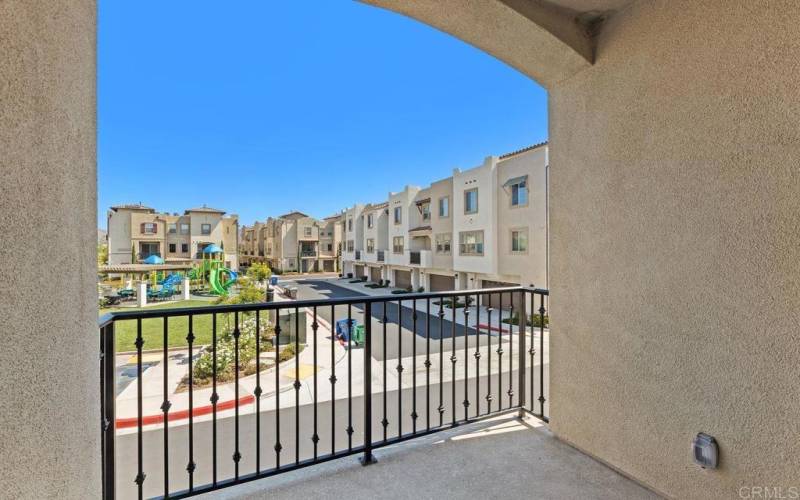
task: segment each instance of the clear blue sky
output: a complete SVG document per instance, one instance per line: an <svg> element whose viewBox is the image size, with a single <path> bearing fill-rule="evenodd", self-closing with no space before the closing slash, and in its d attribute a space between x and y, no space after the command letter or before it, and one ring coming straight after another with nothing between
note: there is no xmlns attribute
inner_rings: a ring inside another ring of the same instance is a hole
<svg viewBox="0 0 800 500"><path fill-rule="evenodd" d="M347 0L272 1L246 0L223 2L204 0L101 0L99 6L98 104L99 224L103 227L109 205L139 201L169 213L205 203L240 215L243 224L296 209L321 218L355 202L379 202L408 183L422 186L450 175L454 167L467 168L478 165L488 155L505 153L547 139L546 92L533 81L481 51L425 25L393 13Z"/></svg>

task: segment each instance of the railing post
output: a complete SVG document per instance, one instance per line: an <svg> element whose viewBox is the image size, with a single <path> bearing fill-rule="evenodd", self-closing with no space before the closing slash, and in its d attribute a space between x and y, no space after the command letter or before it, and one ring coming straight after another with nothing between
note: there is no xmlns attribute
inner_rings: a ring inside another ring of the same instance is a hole
<svg viewBox="0 0 800 500"><path fill-rule="evenodd" d="M518 404L520 409L519 414L521 418L525 412L526 396L525 374L526 370L526 342L527 318L525 304L526 292L524 289L520 291L520 304L518 310L518 334L519 338L518 359Z"/></svg>
<svg viewBox="0 0 800 500"><path fill-rule="evenodd" d="M101 386L102 390L101 399L102 416L101 420L102 438L102 494L104 499L111 500L115 499L115 414L116 386L115 353L114 324L112 321L100 329L101 343Z"/></svg>
<svg viewBox="0 0 800 500"><path fill-rule="evenodd" d="M377 461L372 453L372 379L371 375L372 345L372 306L371 302L365 302L364 320L365 326L364 355L363 363L364 369L364 394L363 398L364 404L364 453L360 460L361 464L365 466Z"/></svg>

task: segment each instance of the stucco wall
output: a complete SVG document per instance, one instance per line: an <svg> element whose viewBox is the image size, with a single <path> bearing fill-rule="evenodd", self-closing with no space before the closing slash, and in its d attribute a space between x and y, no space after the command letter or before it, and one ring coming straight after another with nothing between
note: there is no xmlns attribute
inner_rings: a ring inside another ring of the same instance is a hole
<svg viewBox="0 0 800 500"><path fill-rule="evenodd" d="M95 51L95 2L90 0L39 1L7 0L0 2L0 226L3 230L0 254L2 341L0 356L0 494L5 498L98 498L100 494L100 419L96 276Z"/></svg>
<svg viewBox="0 0 800 500"><path fill-rule="evenodd" d="M557 435L662 492L677 498L738 498L740 486L800 486L800 200L800 3L789 1L731 1L663 0L641 1L612 18L599 39L596 64L551 89L551 229L552 297L551 381L552 427ZM721 448L721 469L704 471L692 463L689 442L699 430L717 437Z"/></svg>

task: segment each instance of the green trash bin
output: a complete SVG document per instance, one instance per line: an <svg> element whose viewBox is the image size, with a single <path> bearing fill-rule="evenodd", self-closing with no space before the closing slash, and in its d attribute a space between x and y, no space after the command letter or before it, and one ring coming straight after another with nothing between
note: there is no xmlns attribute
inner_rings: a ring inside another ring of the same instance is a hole
<svg viewBox="0 0 800 500"><path fill-rule="evenodd" d="M365 340L365 325L356 325L354 329L353 341L359 346L364 344Z"/></svg>

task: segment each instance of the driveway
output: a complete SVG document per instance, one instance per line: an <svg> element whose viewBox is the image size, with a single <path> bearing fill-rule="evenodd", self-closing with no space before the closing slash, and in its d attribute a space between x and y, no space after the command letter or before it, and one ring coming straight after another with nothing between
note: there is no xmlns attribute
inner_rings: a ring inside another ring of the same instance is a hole
<svg viewBox="0 0 800 500"><path fill-rule="evenodd" d="M467 327L453 322L447 319L447 314L441 320L435 312L436 308L432 302L430 315L424 312L417 311L416 328L414 323L412 301L404 300L399 306L397 301L386 304L386 333L384 337L383 308L384 304L374 304L372 312L373 358L379 361L398 358L399 353L404 357L424 353L429 343L431 352L438 351L440 342L445 349L463 349L466 341L473 349L478 338L481 346L486 346L490 339L494 346L498 341L498 333L481 330L479 336L473 326ZM334 280L309 279L295 281L298 291L298 299L318 299L368 296L337 285ZM328 306L318 309L318 315L330 322L348 317L348 305L341 305L334 308ZM349 315L360 324L364 324L364 304L355 304L349 307ZM449 307L445 312L452 313Z"/></svg>

